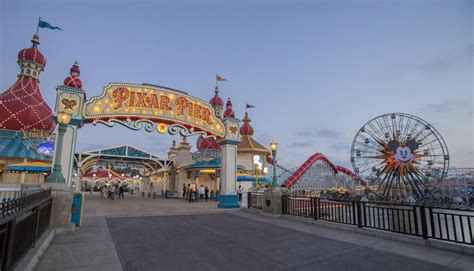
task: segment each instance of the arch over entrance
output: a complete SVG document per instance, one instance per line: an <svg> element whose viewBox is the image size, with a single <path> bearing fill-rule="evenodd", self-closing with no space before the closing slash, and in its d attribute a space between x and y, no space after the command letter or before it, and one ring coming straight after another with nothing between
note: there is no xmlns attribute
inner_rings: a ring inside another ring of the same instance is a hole
<svg viewBox="0 0 474 271"><path fill-rule="evenodd" d="M57 123L58 112L66 112L71 114L71 120L59 133L56 145L60 144L55 155L61 155L60 164L64 166L61 170L67 181L71 181L77 132L84 124L103 124L109 127L119 124L136 131L143 129L148 132L185 136L200 135L206 138L212 137L222 146L221 187L220 207L237 207L236 182L237 177L236 170L236 146L240 143L239 120L232 116L221 119L212 105L205 101L189 95L185 92L170 88L148 84L110 83L104 87L102 94L87 100L82 84L67 84L65 79L65 84L56 88L57 93L54 118ZM76 63L71 70L71 80L79 81L79 69ZM93 163L94 155L90 156L89 161L83 161L84 166ZM67 152L60 152L63 147ZM168 165L163 164L162 168Z"/></svg>
<svg viewBox="0 0 474 271"><path fill-rule="evenodd" d="M91 123L95 124L100 123L111 127L117 124L123 125L133 130L140 130L144 126L145 130L149 132L155 131L161 134L167 133L174 134L179 133L184 136L199 134L216 138L222 138L224 135L224 126L220 119L216 117L213 107L207 102L194 97L190 96L185 92L169 88L147 84L111 83L105 87L103 92L100 96L94 97L87 101L84 106L84 123Z"/></svg>

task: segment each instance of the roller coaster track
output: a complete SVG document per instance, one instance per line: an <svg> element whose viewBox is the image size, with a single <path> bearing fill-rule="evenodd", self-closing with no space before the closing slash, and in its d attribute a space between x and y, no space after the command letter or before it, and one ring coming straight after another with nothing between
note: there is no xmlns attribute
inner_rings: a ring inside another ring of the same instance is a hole
<svg viewBox="0 0 474 271"><path fill-rule="evenodd" d="M349 176L355 179L360 179L358 175L346 168L341 166L335 165L324 155L321 153L315 153L306 160L297 170L293 171L291 175L284 182L283 187L290 188L303 176L308 169L310 169L313 164L318 161L322 161L328 165L332 170L336 174L341 173Z"/></svg>

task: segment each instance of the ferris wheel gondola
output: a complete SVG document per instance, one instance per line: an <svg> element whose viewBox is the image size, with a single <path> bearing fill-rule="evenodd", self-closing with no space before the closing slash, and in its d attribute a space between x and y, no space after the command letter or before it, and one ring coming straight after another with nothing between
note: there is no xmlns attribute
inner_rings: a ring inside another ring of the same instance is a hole
<svg viewBox="0 0 474 271"><path fill-rule="evenodd" d="M392 198L404 198L412 196L419 199L438 192L440 188L440 183L446 175L449 167L449 153L444 140L435 128L425 121L415 116L402 113L390 113L376 117L365 124L358 132L353 141L351 149L351 162L355 173L370 183L379 186L379 194L385 197Z"/></svg>

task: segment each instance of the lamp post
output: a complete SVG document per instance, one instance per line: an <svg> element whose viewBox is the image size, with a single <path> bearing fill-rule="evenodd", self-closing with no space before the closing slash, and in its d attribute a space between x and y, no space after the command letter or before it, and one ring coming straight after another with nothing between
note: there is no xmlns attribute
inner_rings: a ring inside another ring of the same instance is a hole
<svg viewBox="0 0 474 271"><path fill-rule="evenodd" d="M276 187L278 186L276 172L276 167L277 163L276 156L277 147L278 143L274 140L270 143L271 154L272 152L273 170L273 174L272 187Z"/></svg>
<svg viewBox="0 0 474 271"><path fill-rule="evenodd" d="M44 181L47 183L65 183L65 179L62 173L61 159L62 153L62 148L64 135L67 129L67 127L71 119L71 113L66 111L62 111L57 113L58 129L57 143L56 145L54 165L52 174Z"/></svg>
<svg viewBox="0 0 474 271"><path fill-rule="evenodd" d="M90 190L91 188L92 190L95 185L96 172L95 174L94 172L93 176L92 187L90 187Z"/></svg>

